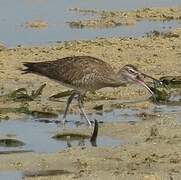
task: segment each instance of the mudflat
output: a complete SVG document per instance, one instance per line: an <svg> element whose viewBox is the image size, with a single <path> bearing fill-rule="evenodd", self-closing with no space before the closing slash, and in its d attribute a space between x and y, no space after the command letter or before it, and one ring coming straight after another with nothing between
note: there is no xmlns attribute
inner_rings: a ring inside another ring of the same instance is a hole
<svg viewBox="0 0 181 180"><path fill-rule="evenodd" d="M28 153L0 155L1 162L0 167L1 171L27 171L30 173L24 178L28 180L46 180L50 179L54 180L63 179L94 179L155 180L167 179L170 180L177 180L181 179L181 126L179 122L181 119L180 111L176 113L169 113L162 115L148 115L141 121L133 123L127 122L104 123L99 126L99 136L108 136L119 139L124 140L125 144L114 147L80 147L68 148L62 151L54 153ZM40 97L35 100L29 101L16 101L2 98L0 102L1 116L2 119L6 118L10 120L21 118L26 118L27 114L21 111L18 112L9 110L15 108L28 107L29 110L53 113L57 114L63 111L67 98L63 98L59 101L50 101L49 97L57 93L68 90L58 83L43 77L33 74L26 74L22 75L23 62L37 62L41 61L54 60L68 56L83 55L93 56L104 60L112 65L115 71L126 64L134 64L142 71L158 79L163 76L180 76L181 72L181 29L177 29L168 33L153 33L143 37L135 38L98 38L94 40L90 40L70 41L59 44L39 47L32 47L2 48L0 52L0 86L2 95L10 93L15 90L21 88L25 88L30 95L32 91L38 88L45 83L47 84L44 88ZM127 106L110 100L112 99L125 100L132 100L140 98L146 99L150 96L146 90L136 85L132 85L127 87L113 88L105 88L98 91L94 94L89 93L85 105L85 110L90 113L97 111L92 108L97 105L104 104L104 108L108 110L118 107L122 108L129 107L134 107L143 110L157 106L148 100L137 103L130 103ZM54 170L55 173L48 176L31 176L31 172L43 171L41 170ZM82 133L91 133L91 129L85 128L77 129ZM77 104L73 104L70 109L71 112L78 112Z"/></svg>

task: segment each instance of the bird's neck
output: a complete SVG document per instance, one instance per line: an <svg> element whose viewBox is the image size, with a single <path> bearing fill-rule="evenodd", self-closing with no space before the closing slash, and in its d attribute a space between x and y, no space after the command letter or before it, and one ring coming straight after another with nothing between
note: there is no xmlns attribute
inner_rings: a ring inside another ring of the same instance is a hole
<svg viewBox="0 0 181 180"><path fill-rule="evenodd" d="M109 87L113 87L126 86L126 81L125 81L122 79L119 78L121 77L117 74L115 74L113 78L112 76L111 79L109 81L108 85Z"/></svg>
<svg viewBox="0 0 181 180"><path fill-rule="evenodd" d="M127 82L125 78L124 79L124 75L123 77L122 74L120 72L119 70L119 72L115 74L113 84L116 86L114 87L125 86L127 85Z"/></svg>

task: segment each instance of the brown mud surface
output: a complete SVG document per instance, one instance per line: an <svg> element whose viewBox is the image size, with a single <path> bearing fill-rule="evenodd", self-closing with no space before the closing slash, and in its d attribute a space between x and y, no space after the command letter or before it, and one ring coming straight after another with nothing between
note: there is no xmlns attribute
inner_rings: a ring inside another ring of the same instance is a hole
<svg viewBox="0 0 181 180"><path fill-rule="evenodd" d="M159 78L163 76L179 76L181 72L181 63L180 59L181 55L181 28L169 33L159 33L153 34L140 38L106 38L108 39L99 38L95 40L71 41L60 44L44 47L28 47L30 48L21 47L10 49L5 49L0 52L0 57L1 61L0 68L1 96L20 88L26 88L28 94L38 89L42 84L46 83L46 86L43 90L42 95L33 101L25 102L24 101L16 102L10 100L8 101L2 97L1 98L0 108L4 108L7 115L11 119L16 117L17 113L9 113L5 108L16 108L27 107L32 111L42 111L55 113L62 112L67 98L63 98L58 101L50 101L49 97L57 93L67 90L67 89L58 83L48 79L48 78L39 76L34 74L22 74L23 62L34 62L52 60L68 56L81 55L90 55L104 60L112 65L115 71L126 64L134 64L142 71L156 78ZM92 112L95 105L104 104L104 108L109 107L112 101L104 101L110 99L132 100L148 98L149 96L148 92L142 87L131 85L131 86L116 88L105 88L98 91L94 94L89 93L87 96L87 101L85 107L87 111ZM148 102L143 102L141 106L145 108L153 105ZM75 103L70 109L71 112L77 111L77 107ZM2 114L6 114L1 109ZM98 101L91 101L93 100L100 100Z"/></svg>
<svg viewBox="0 0 181 180"><path fill-rule="evenodd" d="M48 154L27 153L17 154L0 155L0 171L11 171L18 170L22 171L53 170L62 170L60 174L55 176L25 177L28 180L40 180L79 179L103 179L146 180L181 180L181 125L176 122L176 118L172 113L160 116L149 116L142 121L134 123L105 123L99 126L99 135L105 135L123 140L128 143L120 146L107 148L97 147L84 147L70 148L60 152ZM173 32L174 36L159 34L147 36L140 38L111 38L82 41L72 41L50 46L38 47L21 47L10 49L2 49L0 52L0 84L1 94L7 94L18 88L26 88L29 93L38 88L45 83L47 84L43 91L41 96L35 100L23 102L16 102L2 98L0 102L0 109L5 108L15 108L28 107L31 111L36 110L55 113L62 112L65 105L66 98L62 98L58 102L47 99L52 95L68 89L44 77L32 74L28 74L22 75L23 62L34 62L52 60L68 56L79 55L90 55L104 60L112 65L116 71L126 64L133 64L146 73L157 78L164 76L180 76L181 72L181 29L178 29ZM149 96L146 90L136 85L131 86L116 88L107 88L100 90L94 95L90 93L85 103L85 108L87 112L93 112L95 105L104 104L104 108L109 110L112 107L133 107L144 110L155 105L148 101L140 103L135 103L124 106L108 99L119 99L123 101L148 98ZM6 111L1 111L1 118L5 118L14 119L22 117L26 117L26 114ZM73 104L70 109L73 113L78 111L77 105ZM85 133L90 132L91 129L80 129L80 132Z"/></svg>

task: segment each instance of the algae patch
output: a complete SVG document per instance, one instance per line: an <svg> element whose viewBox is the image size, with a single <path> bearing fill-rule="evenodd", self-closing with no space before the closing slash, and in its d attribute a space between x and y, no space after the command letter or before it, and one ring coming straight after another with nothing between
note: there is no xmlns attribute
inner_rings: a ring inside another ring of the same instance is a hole
<svg viewBox="0 0 181 180"><path fill-rule="evenodd" d="M15 139L12 139L6 138L4 139L0 139L0 146L3 147L17 147L25 145L25 143L19 140Z"/></svg>
<svg viewBox="0 0 181 180"><path fill-rule="evenodd" d="M170 103L175 103L175 101L179 102L180 101L181 103L181 93L180 89L181 85L181 76L164 76L159 79L160 83L154 83L154 87L150 87L150 88L154 93L154 97L153 95L150 99L155 102L158 103L167 103L172 104ZM178 96L178 98L173 98L174 96Z"/></svg>
<svg viewBox="0 0 181 180"><path fill-rule="evenodd" d="M41 95L43 90L46 85L47 84L45 84L41 85L37 90L32 90L30 94L28 94L28 92L26 88L20 88L7 94L0 96L0 100L1 99L4 101L10 101L8 100L17 101L21 101L19 102L26 101L32 101L36 99L37 97Z"/></svg>

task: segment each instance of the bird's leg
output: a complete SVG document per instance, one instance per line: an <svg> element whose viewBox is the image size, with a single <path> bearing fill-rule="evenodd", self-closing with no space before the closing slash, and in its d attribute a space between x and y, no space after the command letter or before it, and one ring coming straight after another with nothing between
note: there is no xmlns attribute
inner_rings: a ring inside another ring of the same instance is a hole
<svg viewBox="0 0 181 180"><path fill-rule="evenodd" d="M67 101L66 107L63 115L63 126L65 124L67 112L72 101L76 94L74 91L69 97Z"/></svg>
<svg viewBox="0 0 181 180"><path fill-rule="evenodd" d="M91 123L86 114L84 110L83 103L83 98L80 94L78 97L78 102L79 108L81 112L83 115L83 116L87 121L90 127L91 125Z"/></svg>

